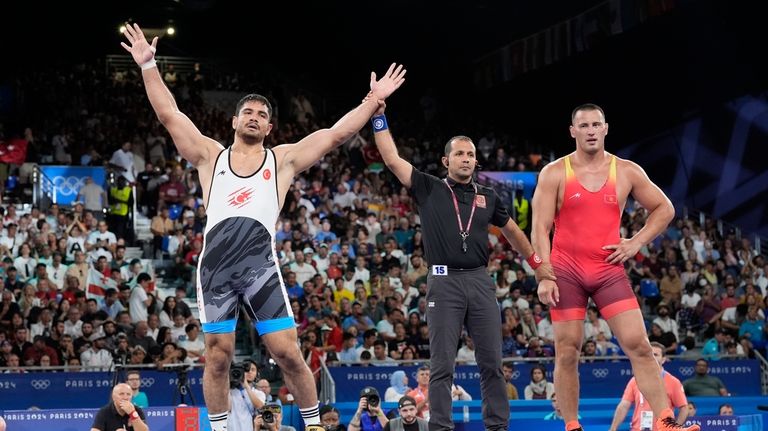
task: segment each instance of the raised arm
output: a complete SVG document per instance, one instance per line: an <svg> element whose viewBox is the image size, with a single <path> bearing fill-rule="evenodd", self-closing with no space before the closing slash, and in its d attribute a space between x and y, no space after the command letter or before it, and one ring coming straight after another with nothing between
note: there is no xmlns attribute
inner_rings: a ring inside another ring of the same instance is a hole
<svg viewBox="0 0 768 431"><path fill-rule="evenodd" d="M330 128L319 130L309 135L295 144L277 146L274 150L284 155L283 165L292 170L291 175L301 172L312 166L326 154L347 141L357 133L367 122L378 108L379 102L384 100L403 84L406 71L402 66L393 63L381 79L377 80L375 72L371 73L369 96L357 107L345 115Z"/></svg>
<svg viewBox="0 0 768 431"><path fill-rule="evenodd" d="M386 165L406 188L411 188L411 178L413 167L409 162L399 156L395 143L386 123L384 116L385 105L382 103L377 111L374 120L374 135L375 143Z"/></svg>
<svg viewBox="0 0 768 431"><path fill-rule="evenodd" d="M179 110L172 94L163 81L154 59L158 37L153 38L151 45L147 42L145 35L138 25L139 24L127 24L124 34L130 45L124 42L120 43L133 57L134 61L141 67L144 84L149 100L159 120L170 134L181 156L197 167L209 161L211 155L218 154L221 148L217 142L203 135L187 116Z"/></svg>

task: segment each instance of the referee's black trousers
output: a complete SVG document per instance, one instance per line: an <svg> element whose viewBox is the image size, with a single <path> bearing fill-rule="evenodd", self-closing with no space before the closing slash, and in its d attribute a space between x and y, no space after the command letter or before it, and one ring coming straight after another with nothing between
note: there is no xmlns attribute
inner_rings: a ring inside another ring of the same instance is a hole
<svg viewBox="0 0 768 431"><path fill-rule="evenodd" d="M469 334L474 342L476 359L480 373L483 419L486 430L506 430L510 411L501 365L501 320L499 307L495 294L495 286L484 266L469 270L449 270L446 276L429 274L427 284L427 320L429 327L431 362L429 393L429 431L452 430L454 426L451 414L452 407L451 391L456 357L462 325L466 325Z"/></svg>

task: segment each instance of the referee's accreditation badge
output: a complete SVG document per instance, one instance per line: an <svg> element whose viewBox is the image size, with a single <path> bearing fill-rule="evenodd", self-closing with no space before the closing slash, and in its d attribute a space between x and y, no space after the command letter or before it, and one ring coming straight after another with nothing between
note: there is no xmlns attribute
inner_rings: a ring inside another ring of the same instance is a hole
<svg viewBox="0 0 768 431"><path fill-rule="evenodd" d="M486 208L486 197L483 195L477 195L475 199L476 206L480 208Z"/></svg>

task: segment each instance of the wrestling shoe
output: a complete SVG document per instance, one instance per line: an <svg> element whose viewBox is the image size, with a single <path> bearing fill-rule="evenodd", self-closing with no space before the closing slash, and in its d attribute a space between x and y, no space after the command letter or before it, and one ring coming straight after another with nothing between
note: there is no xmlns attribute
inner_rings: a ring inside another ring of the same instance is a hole
<svg viewBox="0 0 768 431"><path fill-rule="evenodd" d="M657 420L655 430L658 431L700 431L700 427L698 424L694 424L686 427L686 426L678 424L673 417L665 417Z"/></svg>

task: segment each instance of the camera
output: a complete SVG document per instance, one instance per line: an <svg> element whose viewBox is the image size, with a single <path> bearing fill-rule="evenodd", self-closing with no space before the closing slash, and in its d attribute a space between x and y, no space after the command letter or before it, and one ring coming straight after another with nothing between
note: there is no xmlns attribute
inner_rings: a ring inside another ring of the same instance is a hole
<svg viewBox="0 0 768 431"><path fill-rule="evenodd" d="M360 394L360 397L366 399L368 405L368 409L374 408L379 406L380 402L380 396L376 388L369 386L363 389Z"/></svg>
<svg viewBox="0 0 768 431"><path fill-rule="evenodd" d="M245 374L245 370L242 364L232 364L230 368L229 377L230 389L236 389L241 387L243 383Z"/></svg>
<svg viewBox="0 0 768 431"><path fill-rule="evenodd" d="M263 422L262 429L269 429L264 425L270 424L274 424L276 420L275 415L281 413L281 406L277 404L272 403L268 403L262 408L261 412L262 422Z"/></svg>

